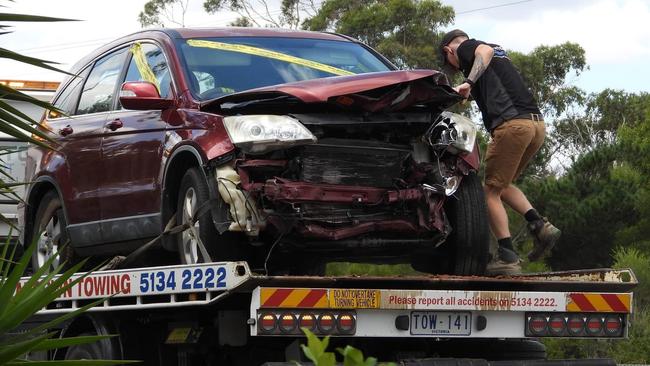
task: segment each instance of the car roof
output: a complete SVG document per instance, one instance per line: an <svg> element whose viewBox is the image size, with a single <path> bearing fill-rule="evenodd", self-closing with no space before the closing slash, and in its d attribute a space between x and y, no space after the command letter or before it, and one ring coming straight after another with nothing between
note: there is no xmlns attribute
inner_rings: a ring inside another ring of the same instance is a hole
<svg viewBox="0 0 650 366"><path fill-rule="evenodd" d="M349 41L348 37L333 33L318 32L299 30L275 28L230 27L222 28L191 28L161 29L174 38L180 38L184 39L191 38L218 37L274 37L297 38L304 38L330 40ZM172 35L172 32L176 33L176 37Z"/></svg>

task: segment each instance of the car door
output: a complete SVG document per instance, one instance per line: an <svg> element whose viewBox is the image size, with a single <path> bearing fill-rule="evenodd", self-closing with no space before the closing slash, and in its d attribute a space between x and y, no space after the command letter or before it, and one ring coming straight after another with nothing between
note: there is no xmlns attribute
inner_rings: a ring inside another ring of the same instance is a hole
<svg viewBox="0 0 650 366"><path fill-rule="evenodd" d="M103 163L100 205L104 239L109 242L117 242L158 235L161 227L160 204L161 195L160 175L166 124L163 116L169 114L159 110L141 111L127 110L118 105L117 110L111 113L105 127L102 144L102 159ZM171 97L171 77L168 62L160 46L150 42L140 42L130 46L130 58L124 81L150 81L157 85L162 98ZM138 52L142 57L138 63L135 56ZM146 65L141 61L146 59ZM150 79L155 75L155 80Z"/></svg>
<svg viewBox="0 0 650 366"><path fill-rule="evenodd" d="M111 109L119 77L123 69L127 50L123 49L111 53L100 58L83 73L88 76L74 78L71 82L71 90L82 85L80 94L62 92L56 104L68 103L75 106L69 116L48 119L47 124L57 135L58 150L63 155L66 167L65 171L60 169L58 175L63 179L56 179L60 187L68 222L68 231L71 240L76 246L83 247L101 242L101 232L97 223L101 216L99 205L100 182L102 169L101 158L101 138L106 120Z"/></svg>

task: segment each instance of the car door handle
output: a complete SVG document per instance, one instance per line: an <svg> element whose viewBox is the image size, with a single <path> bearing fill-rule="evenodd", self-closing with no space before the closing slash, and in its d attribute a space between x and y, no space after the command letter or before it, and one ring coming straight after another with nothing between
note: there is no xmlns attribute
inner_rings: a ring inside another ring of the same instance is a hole
<svg viewBox="0 0 650 366"><path fill-rule="evenodd" d="M73 133L73 130L70 125L67 125L67 126L59 130L59 134L62 136L67 136Z"/></svg>
<svg viewBox="0 0 650 366"><path fill-rule="evenodd" d="M119 119L115 119L107 124L107 127L112 131L114 131L118 129L123 127L123 122Z"/></svg>

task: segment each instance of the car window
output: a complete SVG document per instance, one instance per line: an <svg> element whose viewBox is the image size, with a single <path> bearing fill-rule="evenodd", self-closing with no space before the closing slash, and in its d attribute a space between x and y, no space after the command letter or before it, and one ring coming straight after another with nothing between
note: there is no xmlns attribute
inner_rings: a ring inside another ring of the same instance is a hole
<svg viewBox="0 0 650 366"><path fill-rule="evenodd" d="M112 109L113 102L118 80L124 64L127 53L125 48L114 53L108 55L98 60L95 64L84 85L82 93L77 110L77 115L108 111Z"/></svg>
<svg viewBox="0 0 650 366"><path fill-rule="evenodd" d="M187 66L186 73L192 92L198 99L205 100L236 92L265 86L333 76L385 71L391 70L380 58L358 43L346 41L275 37L222 37L218 38L190 39L180 42L180 52Z"/></svg>
<svg viewBox="0 0 650 366"><path fill-rule="evenodd" d="M170 72L167 61L163 52L158 46L150 43L141 43L131 47L130 52L132 55L126 75L125 81L149 81L157 85L161 98L167 98L170 92L171 82ZM146 60L146 65L138 65L136 52L142 52ZM156 80L149 80L146 76L150 71ZM146 66L150 69L146 70Z"/></svg>
<svg viewBox="0 0 650 366"><path fill-rule="evenodd" d="M72 77L72 79L62 91L52 104L63 112L68 115L73 115L75 111L84 80L88 74L90 68L87 68L80 72L76 77ZM56 118L62 116L57 111L48 111L48 118Z"/></svg>

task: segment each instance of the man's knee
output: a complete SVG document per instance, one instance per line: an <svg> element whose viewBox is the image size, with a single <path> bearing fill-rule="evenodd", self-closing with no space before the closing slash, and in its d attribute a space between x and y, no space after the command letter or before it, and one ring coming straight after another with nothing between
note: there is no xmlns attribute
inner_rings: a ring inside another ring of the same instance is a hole
<svg viewBox="0 0 650 366"><path fill-rule="evenodd" d="M484 189L485 195L489 198L496 197L500 197L504 189L504 188L500 187L500 186L487 183L484 185Z"/></svg>

